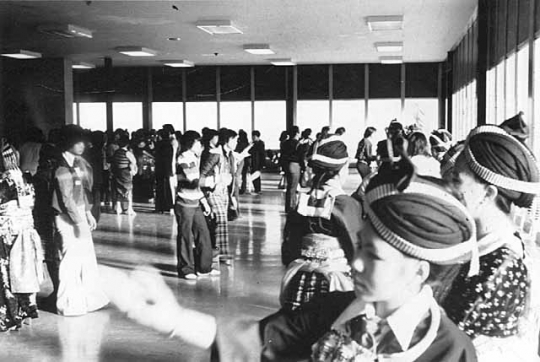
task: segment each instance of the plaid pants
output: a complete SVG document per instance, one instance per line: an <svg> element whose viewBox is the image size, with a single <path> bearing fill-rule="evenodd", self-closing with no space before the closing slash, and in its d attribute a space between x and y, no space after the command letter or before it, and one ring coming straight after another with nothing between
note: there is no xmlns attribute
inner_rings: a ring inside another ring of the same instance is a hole
<svg viewBox="0 0 540 362"><path fill-rule="evenodd" d="M208 197L208 201L216 217L217 224L215 232L215 238L216 246L219 247L219 255L229 255L229 237L227 213L229 198L227 188L222 189L216 188Z"/></svg>

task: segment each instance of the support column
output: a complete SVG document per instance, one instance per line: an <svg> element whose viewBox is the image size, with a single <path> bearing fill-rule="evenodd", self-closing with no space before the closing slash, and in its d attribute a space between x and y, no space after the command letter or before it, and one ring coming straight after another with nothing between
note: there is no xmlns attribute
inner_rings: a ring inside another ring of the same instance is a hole
<svg viewBox="0 0 540 362"><path fill-rule="evenodd" d="M72 61L69 59L63 59L63 77L64 99L64 112L65 124L74 124L73 113L74 92L73 83L73 76Z"/></svg>
<svg viewBox="0 0 540 362"><path fill-rule="evenodd" d="M287 129L289 129L296 124L298 91L297 82L297 66L293 66L288 68L286 72L286 125Z"/></svg>
<svg viewBox="0 0 540 362"><path fill-rule="evenodd" d="M250 90L251 110L251 127L252 131L255 130L255 78L255 70L253 66L251 66L250 69Z"/></svg>
<svg viewBox="0 0 540 362"><path fill-rule="evenodd" d="M187 70L183 68L182 75L182 94L183 114L183 132L187 131L187 108L186 104L187 100Z"/></svg>
<svg viewBox="0 0 540 362"><path fill-rule="evenodd" d="M216 91L217 111L217 129L219 130L221 127L221 120L220 113L221 115L220 108L221 98L220 69L219 65L216 69Z"/></svg>
<svg viewBox="0 0 540 362"><path fill-rule="evenodd" d="M153 128L152 115L153 90L152 77L152 68L146 68L145 87L145 92L143 102L143 129L149 130Z"/></svg>
<svg viewBox="0 0 540 362"><path fill-rule="evenodd" d="M453 67L453 62L454 52L448 52L446 66L446 85L447 107L447 119L445 127L451 134L453 130L453 86L454 82Z"/></svg>
<svg viewBox="0 0 540 362"><path fill-rule="evenodd" d="M364 121L365 121L364 125L367 126L369 123L369 108L368 110L369 104L369 64L366 63L364 66L364 81L365 79L364 86L364 98L365 104Z"/></svg>
<svg viewBox="0 0 540 362"><path fill-rule="evenodd" d="M478 15L477 20L478 24L477 29L478 34L477 49L476 83L477 111L477 125L481 125L486 124L486 113L487 107L486 90L488 55L488 28L489 24L488 19L488 0L479 0L478 5Z"/></svg>
<svg viewBox="0 0 540 362"><path fill-rule="evenodd" d="M107 130L113 131L114 127L113 120L113 92L111 91L114 87L113 82L113 78L112 59L107 56L104 60L104 71L106 78L106 82L108 92L106 98L106 114Z"/></svg>
<svg viewBox="0 0 540 362"><path fill-rule="evenodd" d="M443 72L443 63L439 63L438 68L438 78L437 87L438 109L438 128L445 128L445 105L446 107L445 99L445 95L443 91L443 85L444 81Z"/></svg>
<svg viewBox="0 0 540 362"><path fill-rule="evenodd" d="M328 80L329 108L329 126L331 130L333 127L333 66L334 65L330 64L328 70Z"/></svg>
<svg viewBox="0 0 540 362"><path fill-rule="evenodd" d="M405 108L406 86L405 88L406 82L406 70L405 65L403 62L401 65L400 86L401 109L401 120L399 121L403 122L403 116Z"/></svg>
<svg viewBox="0 0 540 362"><path fill-rule="evenodd" d="M530 125L532 138L530 136L532 150L536 151L540 149L540 140L534 135L540 134L537 130L540 126L539 122L536 118L535 107L535 102L539 101L536 100L535 87L536 72L538 72L534 65L535 55L535 22L536 6L540 6L536 1L530 1L529 24L528 44L529 46L529 67L528 90L528 114L526 118L528 124Z"/></svg>

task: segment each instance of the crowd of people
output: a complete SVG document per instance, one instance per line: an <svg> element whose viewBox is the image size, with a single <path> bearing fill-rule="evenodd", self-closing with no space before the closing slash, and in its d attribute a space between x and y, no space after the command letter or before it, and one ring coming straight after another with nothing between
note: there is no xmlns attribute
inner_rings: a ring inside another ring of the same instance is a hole
<svg viewBox="0 0 540 362"><path fill-rule="evenodd" d="M128 275L116 270L106 270L110 283L124 286L102 290L92 238L103 206L118 214L135 215L133 200L154 201L156 212L175 214L177 225L177 276L189 280L220 274L220 264L230 265L233 261L229 244L229 222L240 216L240 193L261 194L261 173L268 157L259 131L253 131L251 143L246 132L227 129L178 132L169 124L156 132L140 130L130 134L120 129L109 135L99 131L88 132L72 124L50 132L47 142L38 130L31 130L19 148L10 139L2 139L2 171L0 221L2 235L0 253L0 330L19 328L24 319L37 317L36 296L43 278L44 261L55 288L47 300L61 316L81 315L102 308L111 301L135 321L203 348L211 348L214 359L223 361L288 360L336 361L535 361L539 353L523 346L523 331L530 315L531 275L526 249L511 215L515 208L529 208L540 192L540 175L536 159L526 145L529 129L520 114L499 125L482 125L471 130L466 140L454 143L445 129L427 134L393 120L385 131L387 136L375 145L371 141L377 129L368 126L359 142L354 157L359 175L357 190L350 196L343 190L352 156L343 140L344 127L332 133L326 126L312 139L312 130L292 127L280 136L279 165L283 173L285 218L281 254L285 269L282 280L279 311L254 324L236 316L218 322L214 317L182 307L160 277L149 272ZM135 297L126 304L126 289Z"/></svg>
<svg viewBox="0 0 540 362"><path fill-rule="evenodd" d="M23 139L16 137L2 138L0 201L1 258L0 331L20 328L24 319L38 317L37 294L47 282L52 285L49 295L39 302L42 308L66 316L82 315L102 308L110 302L100 286L92 235L104 210L117 214L135 215L134 201L154 203L156 212L176 215L178 227L177 248L177 268L179 277L191 280L201 276L219 275L219 262L231 265L229 246L228 223L232 218L231 213L239 213L239 191L246 193L246 183L253 183L254 192L260 193L260 171L264 165L265 147L258 131L253 132L253 142L248 141L246 133L240 150L236 131L203 129L202 135L194 131L176 132L170 124L155 132L140 130L132 133L119 129L111 133L85 130L76 125L67 125L50 131L47 140L38 128L30 128ZM248 177L259 172L258 182Z"/></svg>
<svg viewBox="0 0 540 362"><path fill-rule="evenodd" d="M527 251L512 218L512 209L531 207L533 200L540 192L540 178L537 161L524 142L528 135L528 127L519 115L499 125L486 125L475 128L463 142L451 143L448 132L439 129L428 136L413 128L406 129L397 121L390 122L386 138L374 147L369 139L376 130L368 128L359 144L356 157L362 179L356 192L348 196L342 189L348 171L349 153L339 134L330 135L325 128L313 142L301 140L298 128L294 127L282 138L280 163L287 182L285 207L287 211L282 247L282 261L286 266L280 296L281 310L257 322L244 321L240 315L218 320L213 317L181 306L160 277L149 272L127 275L116 271L117 282L127 282L139 298L135 307L112 294L113 301L134 320L203 348L211 348L214 359L226 361L274 361L297 360L330 361L537 361L538 355L533 344L524 343L526 326L531 317L530 303L532 279L527 260ZM300 180L308 168L311 175L307 192L296 192ZM165 310L170 319L157 318ZM304 130L302 139L309 138L310 130ZM152 294L141 293L152 285ZM533 339L539 339L536 327ZM196 332L188 326L198 325Z"/></svg>

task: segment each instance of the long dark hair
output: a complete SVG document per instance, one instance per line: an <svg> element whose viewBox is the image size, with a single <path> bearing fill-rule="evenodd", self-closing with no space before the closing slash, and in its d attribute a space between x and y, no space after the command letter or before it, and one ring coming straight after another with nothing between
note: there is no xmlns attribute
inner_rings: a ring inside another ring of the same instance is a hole
<svg viewBox="0 0 540 362"><path fill-rule="evenodd" d="M408 139L408 143L407 152L410 157L420 155L431 157L432 156L430 150L426 136L420 132L414 132L409 135Z"/></svg>

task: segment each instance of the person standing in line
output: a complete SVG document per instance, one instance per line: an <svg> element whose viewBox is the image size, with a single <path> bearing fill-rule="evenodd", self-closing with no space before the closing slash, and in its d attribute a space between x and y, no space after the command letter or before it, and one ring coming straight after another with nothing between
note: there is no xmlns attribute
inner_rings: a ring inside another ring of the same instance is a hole
<svg viewBox="0 0 540 362"><path fill-rule="evenodd" d="M440 162L432 156L428 143L427 138L422 132L415 131L408 136L408 144L407 153L413 163L417 169L418 174L440 178L441 177L440 170Z"/></svg>
<svg viewBox="0 0 540 362"><path fill-rule="evenodd" d="M296 208L297 200L297 189L299 184L301 167L301 161L302 163L300 152L298 152L299 140L299 129L297 126L293 126L289 131L289 139L284 142L282 149L282 159L284 163L285 174L287 183L286 187L285 204L285 212L288 213Z"/></svg>
<svg viewBox="0 0 540 362"><path fill-rule="evenodd" d="M200 174L200 157L202 150L200 134L194 131L187 131L181 138L181 152L177 160L177 172L178 180L175 213L178 227L177 242L177 261L178 277L193 281L199 276L220 274L218 270L212 270L212 251L211 238L204 214L210 214L211 209L199 186Z"/></svg>
<svg viewBox="0 0 540 362"><path fill-rule="evenodd" d="M280 301L284 309L294 310L325 293L335 291L349 291L354 288L350 273L349 263L353 258L355 246L359 237L359 233L365 223L358 215L362 215L362 207L359 201L346 194L343 189L348 173L348 165L349 159L346 146L339 135L323 140L309 162L314 174L312 187L309 193L300 194L297 210L288 213L283 233L282 254L282 263L288 266L282 281Z"/></svg>
<svg viewBox="0 0 540 362"><path fill-rule="evenodd" d="M204 187L207 191L207 199L216 217L216 229L214 234L216 247L220 250L218 259L226 264L231 264L229 257L228 209L229 205L229 186L233 183L232 165L229 158L225 157L225 151L223 145L229 142L229 138L237 136L236 132L225 129L218 131L208 131L208 147L203 153L200 169L201 173L201 178L205 178Z"/></svg>
<svg viewBox="0 0 540 362"><path fill-rule="evenodd" d="M406 151L407 147L403 126L401 123L394 119L390 123L386 130L387 138L378 142L376 151L378 163L378 171L395 168L397 163L401 160L402 154Z"/></svg>
<svg viewBox="0 0 540 362"><path fill-rule="evenodd" d="M239 194L243 194L247 191L252 191L249 189L247 189L247 176L251 171L251 158L247 157L240 161L237 168L235 177L237 184L236 186ZM246 149L249 145L248 135L244 130L240 129L238 133L238 140L237 145L234 151L239 154Z"/></svg>
<svg viewBox="0 0 540 362"><path fill-rule="evenodd" d="M370 163L378 158L373 154L373 147L370 139L372 135L376 132L376 128L371 126L366 128L363 139L359 142L355 157L357 159L357 163L356 167L362 179L371 173Z"/></svg>
<svg viewBox="0 0 540 362"><path fill-rule="evenodd" d="M124 130L118 128L113 132L107 131L107 137L108 143L106 148L107 166L108 164L107 172L107 176L105 192L104 191L105 206L109 207L112 211L114 208L113 200L112 181L112 169L111 171L112 163L112 159L115 153L119 148L118 144L118 140L121 134L125 132Z"/></svg>
<svg viewBox="0 0 540 362"><path fill-rule="evenodd" d="M289 136L287 131L282 131L279 138L279 160L278 160L280 175L280 179L278 183L278 189L285 189L286 187L286 169L287 165L283 157L284 146L286 141L287 141Z"/></svg>
<svg viewBox="0 0 540 362"><path fill-rule="evenodd" d="M66 125L61 130L61 143L62 157L54 175L54 188L52 200L52 206L56 213L54 222L58 239L57 244L60 250L59 285L56 304L58 313L65 316L71 316L82 315L102 308L109 302L101 287L99 277L95 252L91 233L97 225L90 209L90 204L84 189L84 185L92 175L85 174L86 167L81 166L83 161L82 156L85 147L83 131L78 125Z"/></svg>
<svg viewBox="0 0 540 362"><path fill-rule="evenodd" d="M252 131L252 141L253 141L251 149L248 151L251 156L251 170L253 187L256 194L261 194L261 179L262 177L261 172L265 165L266 155L265 146L264 142L260 138L261 134L258 130Z"/></svg>
<svg viewBox="0 0 540 362"><path fill-rule="evenodd" d="M170 176L169 185L170 188L171 202L172 207L170 211L171 215L174 215L174 195L176 194L177 178L175 171L176 165L176 160L180 149L179 138L181 135L181 131L175 131L173 124L165 124L162 128L168 132L169 136L169 141L172 148L172 157L168 158L172 172Z"/></svg>
<svg viewBox="0 0 540 362"><path fill-rule="evenodd" d="M36 301L36 293L40 291L40 285L43 273L43 251L41 247L41 240L34 226L32 211L34 204L34 190L32 184L28 182L19 167L14 148L6 138L0 138L0 145L0 332L20 329L24 319L38 317Z"/></svg>
<svg viewBox="0 0 540 362"><path fill-rule="evenodd" d="M312 144L307 156L310 157L315 153L318 146L321 142L323 140L329 137L330 135L330 127L328 126L323 126L320 131L316 136L315 140Z"/></svg>
<svg viewBox="0 0 540 362"><path fill-rule="evenodd" d="M39 161L40 150L45 140L44 134L38 127L32 127L26 131L26 141L21 145L19 149L20 157L20 168L23 173L28 173L34 176L37 172Z"/></svg>
<svg viewBox="0 0 540 362"><path fill-rule="evenodd" d="M299 142L299 151L301 155L303 161L301 165L301 173L300 186L303 188L311 186L312 175L313 176L311 169L307 164L309 160L308 154L314 141L310 138L312 131L310 128L307 128L302 131L301 136Z"/></svg>
<svg viewBox="0 0 540 362"><path fill-rule="evenodd" d="M346 131L345 127L338 127L335 132L335 135L339 136L343 136L346 132Z"/></svg>
<svg viewBox="0 0 540 362"><path fill-rule="evenodd" d="M126 133L120 136L118 141L119 149L114 153L112 165L113 195L115 203L115 211L117 215L123 212L129 215L134 215L136 214L133 209L133 177L137 172L137 165L135 157L132 152L128 149L129 141L129 137ZM127 206L123 206L127 203Z"/></svg>
<svg viewBox="0 0 540 362"><path fill-rule="evenodd" d="M535 278L527 265L525 246L511 217L512 207L529 208L540 191L540 173L535 158L523 141L528 135L528 127L521 119L506 120L501 126L484 125L474 128L469 134L451 172L452 177L451 184L455 189L476 223L480 262L478 275L470 276L467 272L467 266L463 266L454 280L446 298L441 304L450 319L456 323L472 340L477 352L479 361L537 361L529 338L522 337L524 323L531 323L533 328L537 328L536 320L528 321L527 306L531 291L531 276Z"/></svg>
<svg viewBox="0 0 540 362"><path fill-rule="evenodd" d="M106 176L106 153L105 146L107 142L107 137L105 133L101 131L93 131L91 134L91 147L88 151L87 157L93 171L92 202L92 213L97 222L99 222L101 214L101 208L102 192L104 184L104 179Z"/></svg>
<svg viewBox="0 0 540 362"><path fill-rule="evenodd" d="M134 144L133 153L137 161L137 166L138 172L133 178L134 187L133 194L134 199L143 202L153 203L154 195L154 184L155 180L154 173L154 158L149 147L151 141L147 137L138 139Z"/></svg>
<svg viewBox="0 0 540 362"><path fill-rule="evenodd" d="M157 133L158 137L158 141L156 145L155 154L155 175L156 183L155 206L156 212L164 213L165 212L170 213L173 207L173 199L172 188L170 184L174 171L172 167L174 158L173 155L174 150L170 140L170 133L165 129L160 129Z"/></svg>

